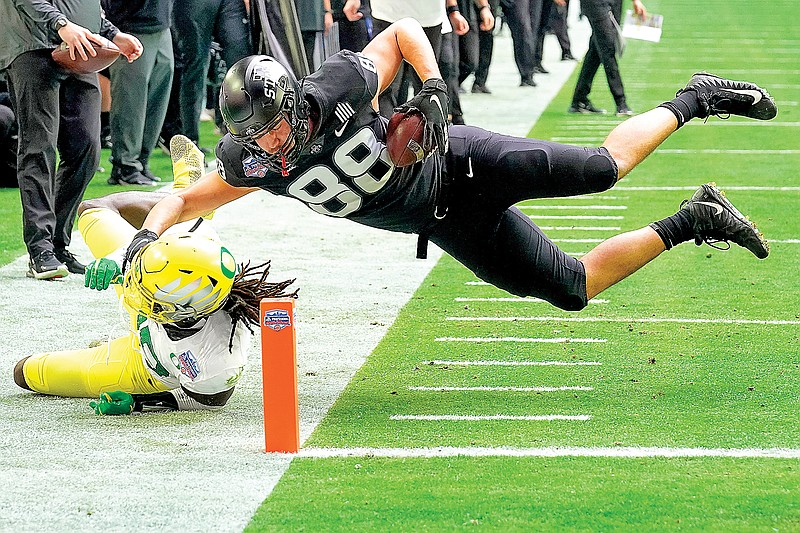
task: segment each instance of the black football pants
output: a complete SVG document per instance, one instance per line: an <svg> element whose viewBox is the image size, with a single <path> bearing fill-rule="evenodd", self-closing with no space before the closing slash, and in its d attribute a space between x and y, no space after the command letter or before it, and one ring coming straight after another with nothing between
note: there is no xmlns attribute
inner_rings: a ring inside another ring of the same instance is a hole
<svg viewBox="0 0 800 533"><path fill-rule="evenodd" d="M30 255L34 256L43 251L66 248L70 243L75 216L84 192L98 166L100 154L100 115L101 99L97 74L73 75L63 70L52 61L49 49L26 52L18 56L8 69L9 90L19 126L18 175L23 215L23 237ZM56 149L61 159L56 172Z"/></svg>
<svg viewBox="0 0 800 533"><path fill-rule="evenodd" d="M480 278L502 289L520 296L535 296L566 310L580 310L587 304L585 271L582 263L562 251L525 215L512 205L526 199L580 195L608 190L616 181L617 165L606 149L573 146L538 140L512 137L489 132L473 126L452 126L450 130L450 149L447 155L445 179L450 180L445 199L448 214L430 228L429 239L470 269Z"/></svg>
<svg viewBox="0 0 800 533"><path fill-rule="evenodd" d="M625 102L624 89L616 55L615 38L617 30L611 19L612 15L618 24L621 16L621 8L622 0L581 0L581 10L588 20L592 29L589 47L584 59L573 97L573 103L580 102L587 100L595 76L600 65L603 65L610 90L615 102L618 106Z"/></svg>

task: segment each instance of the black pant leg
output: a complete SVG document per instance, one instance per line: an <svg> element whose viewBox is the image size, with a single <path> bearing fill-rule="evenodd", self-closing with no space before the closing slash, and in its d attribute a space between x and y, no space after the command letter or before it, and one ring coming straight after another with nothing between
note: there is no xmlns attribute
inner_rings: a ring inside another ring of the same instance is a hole
<svg viewBox="0 0 800 533"><path fill-rule="evenodd" d="M101 97L96 75L89 75L76 77L70 76L61 83L60 123L58 141L60 160L55 179L54 196L56 223L53 238L54 249L66 248L70 244L73 226L79 203L98 166L100 155L100 119Z"/></svg>
<svg viewBox="0 0 800 533"><path fill-rule="evenodd" d="M616 29L611 19L612 16L617 17L617 13L621 10L621 2L616 0L616 4L608 1L582 0L581 5L584 14L587 18L592 29L592 34L589 51L583 65L573 100L578 101L584 93L589 94L594 76L600 63L603 65L611 94L618 105L625 100L623 85L616 56L615 39Z"/></svg>
<svg viewBox="0 0 800 533"><path fill-rule="evenodd" d="M17 162L22 211L23 238L30 255L34 256L45 250L53 250L53 238L56 221L53 194L55 174L60 82L67 75L52 63L48 49L22 53L12 62L7 71L10 93L19 125Z"/></svg>
<svg viewBox="0 0 800 533"><path fill-rule="evenodd" d="M478 64L475 73L475 84L482 86L486 85L489 70L492 58L494 40L492 31L487 31L479 30L479 45Z"/></svg>

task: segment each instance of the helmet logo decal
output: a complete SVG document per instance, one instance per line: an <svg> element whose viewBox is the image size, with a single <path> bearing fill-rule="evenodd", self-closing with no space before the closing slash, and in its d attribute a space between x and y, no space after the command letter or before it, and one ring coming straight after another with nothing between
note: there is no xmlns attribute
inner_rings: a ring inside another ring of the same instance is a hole
<svg viewBox="0 0 800 533"><path fill-rule="evenodd" d="M238 267L232 254L226 247L222 246L220 249L220 263L221 269L224 275L230 279L232 279L237 274Z"/></svg>

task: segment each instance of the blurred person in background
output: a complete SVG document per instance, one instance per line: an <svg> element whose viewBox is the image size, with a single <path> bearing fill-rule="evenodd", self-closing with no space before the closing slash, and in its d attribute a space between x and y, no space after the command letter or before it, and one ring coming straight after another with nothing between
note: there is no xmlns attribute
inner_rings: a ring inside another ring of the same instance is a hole
<svg viewBox="0 0 800 533"><path fill-rule="evenodd" d="M622 53L617 48L617 33L621 17L622 0L580 0L582 14L587 18L592 29L589 46L582 65L568 112L588 114L605 114L606 110L594 106L589 99L594 78L601 63L606 75L607 82L616 106L617 116L631 116L635 114L627 103L616 54ZM646 15L646 9L640 0L633 0L632 5L634 13L641 16Z"/></svg>
<svg viewBox="0 0 800 533"><path fill-rule="evenodd" d="M108 19L122 30L135 36L143 45L143 54L134 64L118 60L109 67L111 104L110 109L111 153L112 172L107 182L112 185L154 185L161 180L150 171L149 158L157 143L165 117L171 91L174 62L170 24L172 9L172 0L102 0L101 3Z"/></svg>
<svg viewBox="0 0 800 533"><path fill-rule="evenodd" d="M108 39L114 43L129 62L137 59L142 53L142 45L136 37L120 31L103 16L99 0L28 0L0 2L0 71L5 71L13 108L18 124L18 177L22 207L23 236L29 256L27 276L37 279L51 279L83 273L85 267L68 249L78 205L98 166L100 154L100 125L101 97L97 74L78 74L62 69L52 60L51 51L64 42L80 61L95 53L91 43L102 45Z"/></svg>

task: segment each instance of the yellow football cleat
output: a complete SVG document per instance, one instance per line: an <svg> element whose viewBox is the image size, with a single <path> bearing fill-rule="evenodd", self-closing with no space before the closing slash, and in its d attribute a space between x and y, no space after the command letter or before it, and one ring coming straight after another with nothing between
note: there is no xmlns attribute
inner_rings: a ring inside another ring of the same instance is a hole
<svg viewBox="0 0 800 533"><path fill-rule="evenodd" d="M172 190L175 191L188 187L200 179L204 173L204 154L191 140L182 135L174 135L170 141L170 153L173 169L173 181ZM214 210L202 216L208 220L212 219L214 215Z"/></svg>
<svg viewBox="0 0 800 533"><path fill-rule="evenodd" d="M196 145L186 137L182 135L175 135L170 141L170 153L172 161L173 171L173 190L177 190L185 188L191 185L202 177L204 169L204 155Z"/></svg>

